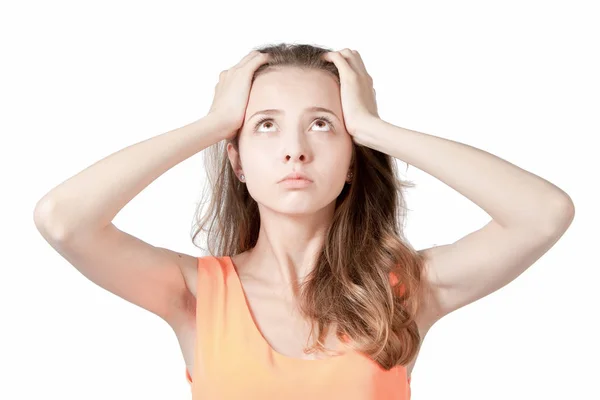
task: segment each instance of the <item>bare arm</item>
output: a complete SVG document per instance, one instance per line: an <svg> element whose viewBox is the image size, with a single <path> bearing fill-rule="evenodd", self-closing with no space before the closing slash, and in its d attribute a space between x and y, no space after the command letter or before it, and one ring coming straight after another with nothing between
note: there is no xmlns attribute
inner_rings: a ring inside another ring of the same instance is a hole
<svg viewBox="0 0 600 400"><path fill-rule="evenodd" d="M230 128L219 118L210 114L200 120L125 148L97 162L54 188L39 201L34 212L34 221L41 234L53 248L87 278L101 287L159 316L175 328L186 323L195 304L186 282L185 272L195 268L197 259L191 255L180 254L165 248L156 247L120 230L111 222L115 215L133 198L154 180L175 165L221 140Z"/></svg>
<svg viewBox="0 0 600 400"><path fill-rule="evenodd" d="M39 201L34 210L34 223L46 241L87 278L107 290L163 318L175 329L188 323L195 314L195 297L188 284L195 273L198 261L196 257L153 246L118 229L111 221L123 207L153 181L175 165L221 140L233 137L242 125L254 70L269 60L269 56L253 50L236 65L220 74L211 108L206 116L192 123L125 148L97 162L54 188Z"/></svg>
<svg viewBox="0 0 600 400"><path fill-rule="evenodd" d="M422 308L423 318L428 326L450 313L490 294L512 282L555 245L572 223L575 215L575 206L569 195L557 186L542 178L490 153L462 143L396 126L380 119L373 118L364 125L364 129L358 134L362 143L400 159L432 175L456 190L488 213L493 219L483 227L450 244L420 250L427 260L425 278L432 297L426 302L427 306Z"/></svg>
<svg viewBox="0 0 600 400"><path fill-rule="evenodd" d="M44 236L62 240L89 232L96 232L107 227L122 208L152 182L174 166L222 139L227 129L225 123L215 116L209 115L182 127L129 146L114 153L88 167L51 190L36 205L34 216L36 225Z"/></svg>

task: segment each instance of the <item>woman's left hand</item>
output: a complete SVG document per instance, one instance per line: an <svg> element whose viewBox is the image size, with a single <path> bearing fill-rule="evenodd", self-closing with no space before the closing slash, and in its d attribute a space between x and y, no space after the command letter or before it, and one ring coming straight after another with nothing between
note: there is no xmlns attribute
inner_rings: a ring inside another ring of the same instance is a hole
<svg viewBox="0 0 600 400"><path fill-rule="evenodd" d="M364 125L374 118L379 118L373 85L373 79L368 73L359 53L355 50L345 49L339 51L323 53L322 58L325 60L334 63L338 70L340 75L340 87L343 116L347 131L355 140L355 136Z"/></svg>

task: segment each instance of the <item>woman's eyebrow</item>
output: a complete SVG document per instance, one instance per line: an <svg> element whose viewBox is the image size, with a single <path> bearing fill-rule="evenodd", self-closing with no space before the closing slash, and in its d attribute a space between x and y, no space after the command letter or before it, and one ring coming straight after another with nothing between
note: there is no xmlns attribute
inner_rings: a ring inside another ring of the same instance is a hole
<svg viewBox="0 0 600 400"><path fill-rule="evenodd" d="M305 109L304 110L305 114L307 112L324 112L333 115L339 122L339 119L335 113L329 109L327 108L316 106L312 106L314 107L309 107ZM249 120L253 118L255 116L259 114L275 115L278 114L285 114L285 111L278 109L264 109L266 110L261 110L256 112L250 116Z"/></svg>

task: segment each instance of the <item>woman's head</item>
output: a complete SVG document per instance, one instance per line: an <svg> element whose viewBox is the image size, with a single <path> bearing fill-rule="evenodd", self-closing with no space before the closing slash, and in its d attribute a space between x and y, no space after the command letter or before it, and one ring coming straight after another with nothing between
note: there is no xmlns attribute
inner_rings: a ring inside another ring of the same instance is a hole
<svg viewBox="0 0 600 400"><path fill-rule="evenodd" d="M354 148L352 138L345 129L340 99L339 86L331 72L313 67L280 64L261 70L254 80L250 92L244 123L233 141L227 144L228 158L238 179L243 175L243 182L251 197L256 201L261 212L266 207L280 214L301 215L320 213L332 215L335 207L335 200L350 181L349 176ZM303 172L313 181L305 188L287 188L279 182L290 172Z"/></svg>
<svg viewBox="0 0 600 400"><path fill-rule="evenodd" d="M302 283L298 304L301 314L317 327L317 340L308 351L324 350L323 339L328 327L335 323L339 339L346 335L355 349L366 353L386 369L409 362L417 352L420 339L415 317L419 305L424 261L404 238L403 227L406 210L403 189L415 185L398 177L395 159L387 154L354 143L345 129L340 99L339 73L333 63L322 60L321 54L332 50L315 46L281 44L257 49L271 54L271 61L257 69L253 77L244 123L233 139L215 144L204 151L211 200L205 213L201 207L197 210L198 226L191 240L203 231L207 233L208 251L215 256L232 256L252 249L256 245L261 228L261 217L267 209L282 214L324 218L327 223L323 244L314 267ZM313 184L301 189L286 189L278 181L292 171L301 171L313 179ZM280 113L254 114L266 109L279 109ZM306 111L312 107L323 107L332 112ZM262 117L270 119L259 123Z"/></svg>

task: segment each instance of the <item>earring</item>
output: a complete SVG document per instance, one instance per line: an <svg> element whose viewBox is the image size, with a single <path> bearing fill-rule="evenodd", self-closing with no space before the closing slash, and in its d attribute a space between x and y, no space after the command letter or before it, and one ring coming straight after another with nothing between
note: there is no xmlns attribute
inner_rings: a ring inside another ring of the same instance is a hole
<svg viewBox="0 0 600 400"><path fill-rule="evenodd" d="M353 173L351 172L350 171L347 175L350 180L353 176Z"/></svg>
<svg viewBox="0 0 600 400"><path fill-rule="evenodd" d="M246 175L242 174L240 175L240 179L242 182L245 181L245 176Z"/></svg>

